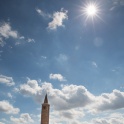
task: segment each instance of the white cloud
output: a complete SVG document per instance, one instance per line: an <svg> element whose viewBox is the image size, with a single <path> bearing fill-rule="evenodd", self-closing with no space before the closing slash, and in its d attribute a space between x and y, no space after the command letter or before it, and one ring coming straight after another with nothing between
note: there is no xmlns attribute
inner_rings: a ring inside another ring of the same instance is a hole
<svg viewBox="0 0 124 124"><path fill-rule="evenodd" d="M15 93L19 92L19 90L16 86L13 90Z"/></svg>
<svg viewBox="0 0 124 124"><path fill-rule="evenodd" d="M2 118L1 121L6 122L8 121L4 118Z"/></svg>
<svg viewBox="0 0 124 124"><path fill-rule="evenodd" d="M2 46L2 47L6 44L5 40L11 38L13 38L19 40L15 42L15 45L18 45L22 43L22 42L19 41L22 40L20 41L24 40L25 38L24 36L20 36L18 32L18 31L12 29L11 25L9 24L11 23L4 22L2 23L0 23L0 46ZM30 38L27 38L27 40L25 41L30 42L35 42L35 40Z"/></svg>
<svg viewBox="0 0 124 124"><path fill-rule="evenodd" d="M62 81L66 81L65 77L64 77L60 74L50 74L49 77L51 79Z"/></svg>
<svg viewBox="0 0 124 124"><path fill-rule="evenodd" d="M78 120L80 118L84 116L83 109L79 108L75 109L71 109L67 111L60 111L59 115L60 113L60 117L61 116L67 119L74 119L74 118Z"/></svg>
<svg viewBox="0 0 124 124"><path fill-rule="evenodd" d="M112 0L114 5L124 5L124 0Z"/></svg>
<svg viewBox="0 0 124 124"><path fill-rule="evenodd" d="M124 0L112 0L112 8L111 6L110 11L112 11L116 8L120 6L124 6Z"/></svg>
<svg viewBox="0 0 124 124"><path fill-rule="evenodd" d="M0 122L0 124L4 124L6 123Z"/></svg>
<svg viewBox="0 0 124 124"><path fill-rule="evenodd" d="M122 92L118 90L113 90L113 92L111 93L104 93L100 95L102 96L98 96L97 99L97 100L93 108L95 109L93 110L97 112L101 111L114 110L122 108L124 108L124 92Z"/></svg>
<svg viewBox="0 0 124 124"><path fill-rule="evenodd" d="M48 25L48 29L54 30L58 28L56 27L64 26L63 23L64 20L67 19L68 19L67 13L68 11L63 9L62 8L60 12L55 12L52 17L53 19Z"/></svg>
<svg viewBox="0 0 124 124"><path fill-rule="evenodd" d="M27 40L30 44L30 42L34 42L35 44L35 40L30 38L28 38Z"/></svg>
<svg viewBox="0 0 124 124"><path fill-rule="evenodd" d="M0 101L0 112L3 112L9 114L18 114L20 110L18 109L20 108L14 108L8 101L2 100L4 101Z"/></svg>
<svg viewBox="0 0 124 124"><path fill-rule="evenodd" d="M64 20L68 19L67 12L68 14L68 11L63 9L63 7L58 13L58 11L53 13L53 15L47 14L45 12L38 8L36 8L37 13L41 16L45 18L52 18L52 21L48 23L48 27L47 28L51 30L54 30L58 28L56 27L64 27L63 22Z"/></svg>
<svg viewBox="0 0 124 124"><path fill-rule="evenodd" d="M96 68L99 66L95 63L97 62L92 61L92 66Z"/></svg>
<svg viewBox="0 0 124 124"><path fill-rule="evenodd" d="M2 47L6 44L3 40L1 36L0 39L0 46L2 46Z"/></svg>
<svg viewBox="0 0 124 124"><path fill-rule="evenodd" d="M94 124L124 124L123 121L124 123L124 114L119 113L115 113L108 115L107 113L107 116L99 118L92 119L89 123Z"/></svg>
<svg viewBox="0 0 124 124"><path fill-rule="evenodd" d="M46 59L48 58L45 56L41 56L41 58Z"/></svg>
<svg viewBox="0 0 124 124"><path fill-rule="evenodd" d="M15 85L15 82L14 82L12 77L8 77L3 75L0 75L0 83L7 84L5 85L10 86Z"/></svg>
<svg viewBox="0 0 124 124"><path fill-rule="evenodd" d="M5 23L2 23L1 27L0 25L0 36L4 37L5 38L9 38L10 37L14 38L18 38L18 32L14 30L13 31L9 23L3 22Z"/></svg>
<svg viewBox="0 0 124 124"><path fill-rule="evenodd" d="M18 38L21 39L21 40L26 38L23 36L22 36Z"/></svg>
<svg viewBox="0 0 124 124"><path fill-rule="evenodd" d="M7 93L8 97L12 99L12 94L11 93Z"/></svg>
<svg viewBox="0 0 124 124"><path fill-rule="evenodd" d="M30 42L35 43L35 40L32 38L26 38L23 36L22 36L18 38L18 41L16 41L15 45L18 45L28 43L32 43Z"/></svg>
<svg viewBox="0 0 124 124"><path fill-rule="evenodd" d="M36 8L37 13L41 16L45 18L47 18L45 17L51 18L51 15L47 14L40 9L38 8Z"/></svg>
<svg viewBox="0 0 124 124"><path fill-rule="evenodd" d="M20 85L20 91L23 95L32 97L37 101L41 103L41 98L44 98L45 93L47 92L49 97L49 99L51 103L57 111L58 110L65 110L74 108L78 107L82 107L86 106L90 104L94 101L94 97L86 88L82 86L72 85L68 85L62 86L62 88L61 90L57 89L54 89L51 83L44 83L40 86L39 86L37 81L35 80L29 80L26 84ZM62 104L59 104L60 103Z"/></svg>
<svg viewBox="0 0 124 124"><path fill-rule="evenodd" d="M15 118L12 116L11 115L10 119L13 123L20 124L26 124L33 123L34 122L30 115L28 113L25 113L21 114L19 118Z"/></svg>
<svg viewBox="0 0 124 124"><path fill-rule="evenodd" d="M66 64L68 60L68 56L64 54L59 54L59 55L56 59L59 63L63 65L64 64L65 66L65 62Z"/></svg>
<svg viewBox="0 0 124 124"><path fill-rule="evenodd" d="M36 9L37 13L41 15L42 16L44 16L45 15L43 11L37 8Z"/></svg>
<svg viewBox="0 0 124 124"><path fill-rule="evenodd" d="M60 124L65 123L72 124L76 124L83 123L78 121L80 119L78 118L83 118L84 114L82 109L70 109L72 110L59 111L55 111L55 110L50 112L50 123L53 124L57 124L55 123Z"/></svg>
<svg viewBox="0 0 124 124"><path fill-rule="evenodd" d="M48 94L50 103L52 104L55 110L68 110L79 107L87 109L88 111L93 113L94 111L95 113L98 112L109 111L124 108L124 92L122 92L118 90L113 90L113 92L111 93L104 93L98 96L96 96L89 92L84 86L80 85L79 86L71 84L72 85L63 85L62 84L61 89L54 89L51 83L44 82L40 87L38 83L36 80L28 80L27 83L20 85L19 89L18 89L24 96L28 96L31 97L38 102L41 103L44 98L46 91ZM62 104L59 104L60 103Z"/></svg>
<svg viewBox="0 0 124 124"><path fill-rule="evenodd" d="M96 96L89 92L84 86L80 85L72 85L74 84L68 85L61 85L61 89L59 89L53 88L52 84L50 83L45 82L41 84L41 87L36 80L28 80L27 83L20 85L19 89L18 89L22 95L26 96L31 97L40 104L43 103L44 97L47 91L48 97L48 99L51 106L52 111L50 115L50 121L53 123L65 123L65 122L70 124L72 123L76 124L80 124L80 118L81 118L87 114L100 114L104 113L113 112L113 110L124 108L124 92L122 92L118 90L113 90L113 92L109 93L104 93L98 96ZM109 118L108 120L104 117L102 118L96 118L92 120L89 120L89 122L83 122L83 124L89 124L87 123L94 124L112 124L115 122L122 122L117 118ZM73 122L71 121L73 118ZM123 119L121 118L120 118L121 120ZM57 117L59 116L60 118Z"/></svg>
<svg viewBox="0 0 124 124"><path fill-rule="evenodd" d="M26 84L24 84L20 85L20 89L21 93L22 93L28 96L36 95L37 93L41 88L42 87L38 86L38 82L35 80L31 80L29 79Z"/></svg>
<svg viewBox="0 0 124 124"><path fill-rule="evenodd" d="M19 35L17 31L12 29L11 25L9 24L11 23L2 22L4 23L0 23L0 46L4 47L3 46L7 43L3 40L5 39L12 38L16 39L19 38Z"/></svg>

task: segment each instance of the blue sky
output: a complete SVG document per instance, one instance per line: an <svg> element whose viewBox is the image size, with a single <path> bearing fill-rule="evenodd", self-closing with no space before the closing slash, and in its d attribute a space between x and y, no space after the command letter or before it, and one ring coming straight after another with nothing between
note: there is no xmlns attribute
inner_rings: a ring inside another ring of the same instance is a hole
<svg viewBox="0 0 124 124"><path fill-rule="evenodd" d="M50 106L51 104L50 119L50 124L114 124L124 124L124 71L124 14L124 0L20 0L0 0L0 124L12 124L16 123L21 124L26 124L30 123L35 124L40 123L40 118L41 104L47 91ZM89 4L93 3L97 9L96 16L88 15L85 11Z"/></svg>

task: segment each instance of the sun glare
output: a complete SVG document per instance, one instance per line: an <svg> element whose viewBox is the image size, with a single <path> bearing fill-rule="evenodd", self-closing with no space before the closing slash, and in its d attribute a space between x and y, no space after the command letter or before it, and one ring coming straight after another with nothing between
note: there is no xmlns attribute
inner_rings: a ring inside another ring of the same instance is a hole
<svg viewBox="0 0 124 124"><path fill-rule="evenodd" d="M86 8L86 12L88 16L95 16L97 13L97 7L95 5L91 4L92 5L88 5Z"/></svg>
<svg viewBox="0 0 124 124"><path fill-rule="evenodd" d="M82 13L86 18L86 20L91 18L93 20L97 18L100 18L99 13L100 15L100 7L98 3L94 2L92 3L88 3L83 6L85 7L82 7L82 12L84 13Z"/></svg>

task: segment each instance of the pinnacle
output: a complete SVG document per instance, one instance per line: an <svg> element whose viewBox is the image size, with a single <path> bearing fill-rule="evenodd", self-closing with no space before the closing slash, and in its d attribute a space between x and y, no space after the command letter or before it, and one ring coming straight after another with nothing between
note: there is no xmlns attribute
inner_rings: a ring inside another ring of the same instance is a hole
<svg viewBox="0 0 124 124"><path fill-rule="evenodd" d="M48 103L47 94L45 96L44 103Z"/></svg>

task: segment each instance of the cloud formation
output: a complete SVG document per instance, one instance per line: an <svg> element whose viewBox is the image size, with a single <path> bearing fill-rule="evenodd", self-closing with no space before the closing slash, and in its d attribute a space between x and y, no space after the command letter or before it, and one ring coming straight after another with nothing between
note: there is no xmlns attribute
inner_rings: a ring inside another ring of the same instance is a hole
<svg viewBox="0 0 124 124"><path fill-rule="evenodd" d="M68 59L69 59L67 55L63 54L59 54L58 58L57 56L56 58L57 62L62 65L64 65L68 63Z"/></svg>
<svg viewBox="0 0 124 124"><path fill-rule="evenodd" d="M13 97L11 93L7 93L7 96L12 99L12 97Z"/></svg>
<svg viewBox="0 0 124 124"><path fill-rule="evenodd" d="M78 107L82 107L86 106L90 104L94 101L94 96L88 91L87 90L84 86L70 85L63 85L61 90L57 89L54 89L51 83L44 82L42 85L43 86L39 86L37 81L35 80L30 80L25 84L20 85L19 91L25 96L33 97L36 101L42 103L41 98L44 98L45 93L47 92L49 97L49 99L51 103L57 111L58 110L65 110L74 108ZM58 102L60 103L61 101L61 104L58 104Z"/></svg>
<svg viewBox="0 0 124 124"><path fill-rule="evenodd" d="M64 25L63 26L63 21L66 19L68 19L67 12L68 14L68 11L63 9L63 7L59 13L58 11L53 14L52 19L53 19L50 23L49 21L48 28L48 29L53 30L57 29L57 27L63 27Z"/></svg>
<svg viewBox="0 0 124 124"><path fill-rule="evenodd" d="M0 83L6 84L7 86L11 86L15 85L15 82L14 82L12 77L8 77L3 75L0 75Z"/></svg>
<svg viewBox="0 0 124 124"><path fill-rule="evenodd" d="M65 77L64 77L60 74L50 74L49 77L50 79L62 81L66 81Z"/></svg>
<svg viewBox="0 0 124 124"><path fill-rule="evenodd" d="M104 93L98 96L96 96L89 92L84 86L80 85L72 85L74 84L68 85L63 85L62 84L61 89L54 89L51 83L44 82L40 87L38 83L36 80L28 80L27 83L20 85L19 89L18 89L20 93L21 93L25 96L31 97L36 101L40 103L42 103L41 99L43 100L44 97L46 92L48 93L50 103L52 104L55 110L68 110L79 107L84 108L91 112L96 113L106 111L114 110L122 108L124 108L124 92L122 92L118 90L113 90L113 92L111 93ZM62 104L59 104L60 103Z"/></svg>
<svg viewBox="0 0 124 124"><path fill-rule="evenodd" d="M35 44L35 40L30 38L29 39L28 37L27 42L31 43L29 42L34 42Z"/></svg>
<svg viewBox="0 0 124 124"><path fill-rule="evenodd" d="M124 92L122 92L118 90L113 90L113 92L111 93L105 93L100 95L102 96L97 97L97 101L94 107L94 110L98 112L99 111L114 110L122 108L124 108Z"/></svg>
<svg viewBox="0 0 124 124"><path fill-rule="evenodd" d="M6 44L3 39L14 38L15 39L19 38L19 35L17 31L12 29L11 25L9 24L11 23L8 23L4 22L0 24L0 46L2 46L2 47Z"/></svg>
<svg viewBox="0 0 124 124"><path fill-rule="evenodd" d="M45 17L50 18L51 18L51 15L49 14L47 14L40 9L38 8L36 8L36 12L41 16L44 18L47 18Z"/></svg>
<svg viewBox="0 0 124 124"><path fill-rule="evenodd" d="M74 109L62 111L52 111L50 114L50 122L54 124L55 123L59 124L62 123L75 124L79 124L83 122L79 122L79 119L84 117L84 115L83 110L78 108L79 109ZM59 114L59 119L58 117Z"/></svg>
<svg viewBox="0 0 124 124"><path fill-rule="evenodd" d="M29 79L26 84L24 84L20 85L20 92L27 96L33 96L38 94L36 93L42 89L40 88L42 87L38 86L38 82L35 80L31 80Z"/></svg>
<svg viewBox="0 0 124 124"><path fill-rule="evenodd" d="M6 123L0 122L0 124L4 124Z"/></svg>
<svg viewBox="0 0 124 124"><path fill-rule="evenodd" d="M108 115L104 117L104 116L100 118L95 118L90 121L91 122L86 122L86 124L90 123L91 124L123 124L124 120L124 114L118 113L114 113L109 115L107 114Z"/></svg>
<svg viewBox="0 0 124 124"><path fill-rule="evenodd" d="M95 61L91 61L93 62L91 63L93 67L97 68L98 66L96 62Z"/></svg>
<svg viewBox="0 0 124 124"><path fill-rule="evenodd" d="M19 118L14 118L12 115L10 118L11 121L16 124L26 124L33 123L34 122L30 115L28 113L24 113L22 114L21 114Z"/></svg>
<svg viewBox="0 0 124 124"><path fill-rule="evenodd" d="M25 41L29 42L27 43L34 42L36 41L32 38L25 38L24 36L20 36L17 30L13 30L10 24L11 23L4 22L2 23L0 23L0 46L2 46L2 47L7 43L4 41L10 38L16 39L17 41L16 40L15 45L17 45L21 44Z"/></svg>
<svg viewBox="0 0 124 124"><path fill-rule="evenodd" d="M0 46L2 46L2 47L6 44L3 40L1 36L0 39Z"/></svg>
<svg viewBox="0 0 124 124"><path fill-rule="evenodd" d="M64 27L63 22L63 21L68 19L67 12L68 14L68 11L63 9L62 7L61 10L53 13L53 15L49 14L46 14L45 12L38 8L36 8L36 12L41 16L44 18L52 18L52 21L48 23L48 27L47 28L51 30L56 30L58 26L59 27Z"/></svg>
<svg viewBox="0 0 124 124"><path fill-rule="evenodd" d="M9 114L18 114L20 110L19 108L14 108L8 101L2 100L4 101L0 101L0 112L3 112Z"/></svg>
<svg viewBox="0 0 124 124"><path fill-rule="evenodd" d="M40 9L36 8L37 13L42 16L44 17L45 15L45 13Z"/></svg>
<svg viewBox="0 0 124 124"><path fill-rule="evenodd" d="M114 5L124 5L124 1L122 0L112 0Z"/></svg>
<svg viewBox="0 0 124 124"><path fill-rule="evenodd" d="M116 8L122 6L124 6L124 0L112 0L112 7L109 9L112 11Z"/></svg>
<svg viewBox="0 0 124 124"><path fill-rule="evenodd" d="M9 38L10 37L14 38L18 38L18 32L16 30L12 30L12 29L9 23L4 22L4 24L3 22L0 26L0 36L4 37L5 38Z"/></svg>

